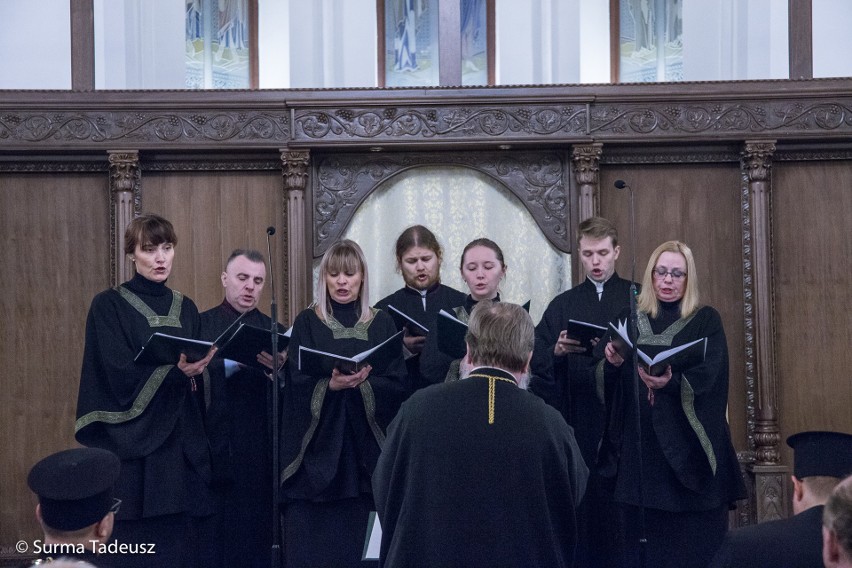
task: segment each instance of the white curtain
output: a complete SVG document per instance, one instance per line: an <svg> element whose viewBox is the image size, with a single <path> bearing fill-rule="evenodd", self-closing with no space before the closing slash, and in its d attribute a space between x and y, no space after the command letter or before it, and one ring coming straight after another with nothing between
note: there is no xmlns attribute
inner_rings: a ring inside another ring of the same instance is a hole
<svg viewBox="0 0 852 568"><path fill-rule="evenodd" d="M501 299L516 303L531 301L530 313L536 324L550 300L558 293L570 287L570 255L561 252L549 243L520 201L500 184L484 174L463 167L419 167L390 178L358 208L344 236L357 242L365 250L370 276L370 302L374 303L402 286L403 282L395 267L395 241L403 229L414 224L422 224L434 232L445 251L441 276L442 282L467 293L468 289L461 278L459 267L462 250L468 242L481 237L490 238L502 248L507 268L507 275L500 288ZM314 277L316 281L319 260L314 265Z"/></svg>

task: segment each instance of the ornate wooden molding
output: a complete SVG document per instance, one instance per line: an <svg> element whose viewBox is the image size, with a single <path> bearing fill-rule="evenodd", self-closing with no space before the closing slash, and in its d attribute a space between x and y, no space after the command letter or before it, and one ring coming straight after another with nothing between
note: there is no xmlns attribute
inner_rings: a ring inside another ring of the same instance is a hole
<svg viewBox="0 0 852 568"><path fill-rule="evenodd" d="M735 142L758 137L795 141L804 139L841 140L852 138L852 102L849 79L821 79L802 81L767 81L622 85L577 85L404 89L352 89L202 92L188 91L97 91L84 93L68 91L0 91L0 150L30 149L49 150L104 150L124 145L142 150L166 148L310 148L396 146L412 144L498 146L522 144L570 144L642 142Z"/></svg>
<svg viewBox="0 0 852 568"><path fill-rule="evenodd" d="M157 112L127 109L108 111L75 110L73 106L41 111L9 110L0 107L0 143L4 147L36 148L75 147L88 148L113 146L117 143L131 144L140 149L154 147L185 147L192 148L227 145L246 147L269 146L280 146L288 141L290 133L289 114L285 112L272 113L250 109L226 111L206 108L199 105L196 109L184 110L171 109ZM92 98L98 99L98 93L91 93Z"/></svg>
<svg viewBox="0 0 852 568"><path fill-rule="evenodd" d="M282 150L280 155L286 217L286 232L288 287L288 315L297 313L309 305L311 298L310 286L311 268L308 264L309 250L307 239L309 234L306 228L309 221L305 200L305 190L310 162L310 152L305 150Z"/></svg>
<svg viewBox="0 0 852 568"><path fill-rule="evenodd" d="M583 145L575 145L572 149L572 162L574 178L578 188L579 199L578 206L578 218L580 222L599 213L599 201L598 197L600 160L602 152L603 144L598 143Z"/></svg>
<svg viewBox="0 0 852 568"><path fill-rule="evenodd" d="M110 240L113 244L110 253L110 270L112 284L116 286L130 279L133 275L133 268L131 262L124 253L124 233L131 220L138 215L141 209L141 171L138 151L132 150L122 150L108 152L109 166L110 192Z"/></svg>
<svg viewBox="0 0 852 568"><path fill-rule="evenodd" d="M744 266L751 287L750 296L746 297L747 306L746 313L753 315L753 321L747 323L747 360L753 368L757 393L753 436L756 465L777 465L781 462L778 446L780 439L777 411L777 384L774 363L775 358L774 339L774 308L772 284L772 264L771 195L771 173L772 158L776 149L775 140L746 141L743 152L742 167L748 188L749 229L748 242L748 262Z"/></svg>
<svg viewBox="0 0 852 568"><path fill-rule="evenodd" d="M396 139L409 139L428 140L434 138L445 140L478 138L487 139L509 136L515 139L530 139L555 135L580 137L587 133L588 106L582 105L507 105L502 107L479 105L371 108L299 109L294 112L295 141L308 140L355 139L384 142Z"/></svg>
<svg viewBox="0 0 852 568"><path fill-rule="evenodd" d="M787 480L790 470L784 466L769 466L751 465L750 470L753 480L755 504L755 523L786 518L789 516L789 510L791 501L787 487Z"/></svg>
<svg viewBox="0 0 852 568"><path fill-rule="evenodd" d="M570 239L567 232L568 202L564 180L565 164L560 154L549 152L468 152L464 153L340 154L319 159L315 166L313 189L313 256L318 257L342 234L360 203L379 185L400 172L419 166L433 165L469 167L490 177L504 186L519 199L531 214L550 242L564 252L570 252Z"/></svg>

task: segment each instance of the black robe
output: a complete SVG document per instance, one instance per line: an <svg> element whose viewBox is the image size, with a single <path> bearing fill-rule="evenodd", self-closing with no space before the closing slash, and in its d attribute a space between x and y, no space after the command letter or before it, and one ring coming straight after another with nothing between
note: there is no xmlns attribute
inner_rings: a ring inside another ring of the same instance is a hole
<svg viewBox="0 0 852 568"><path fill-rule="evenodd" d="M818 505L786 519L766 522L732 531L727 534L725 540L710 565L711 568L806 568L822 566L822 525L823 505Z"/></svg>
<svg viewBox="0 0 852 568"><path fill-rule="evenodd" d="M198 339L200 331L199 313L193 301L166 287L137 275L122 286L125 296L116 288L99 293L92 301L86 324L86 337L77 407L76 438L83 445L108 449L121 458L121 470L114 491L122 503L117 519L115 538L129 538L122 528L145 522L145 529L167 539L174 535L172 527L158 533L156 526L174 527L174 515L205 517L213 513L213 499L210 492L211 472L209 446L204 428L205 384L201 377L190 379L175 365L152 366L135 364L133 359L153 332L158 331ZM158 547L165 552L157 558L166 563L180 561L166 557L165 550L176 544L189 551L201 545L196 541L185 542L182 537L168 545ZM130 302L140 302L137 309Z"/></svg>
<svg viewBox="0 0 852 568"><path fill-rule="evenodd" d="M197 338L200 331L199 315L194 303L185 296L179 302L180 318L153 325L114 288L98 294L92 301L87 320L85 345L77 409L76 438L83 445L105 448L117 454L122 462L114 494L123 501L117 519L134 519L179 513L206 515L212 512L209 488L211 475L209 450L203 423L203 381L189 379L174 365L156 366L138 365L132 360L154 331ZM160 317L168 314L173 302L173 291L138 275L121 286L134 294Z"/></svg>
<svg viewBox="0 0 852 568"><path fill-rule="evenodd" d="M465 300L465 294L451 287L439 283L424 293L406 286L377 302L376 306L386 312L389 304L424 325L430 332L435 329L438 312L442 309L451 312L453 308L463 304ZM430 384L422 377L420 369L423 353L405 359L408 373L409 388L412 392Z"/></svg>
<svg viewBox="0 0 852 568"><path fill-rule="evenodd" d="M312 308L304 310L295 318L289 349L287 368L289 375L284 388L281 441L281 497L284 504L285 552L289 566L328 565L359 565L367 528L367 509L372 507L371 477L385 436L385 430L408 393L405 387L405 364L401 354L383 374L373 373L358 388L332 391L328 388L330 377L312 376L301 373L298 368L298 349L300 345L348 356L354 355L377 345L397 332L392 317L375 308L369 322L357 322L356 301L346 305L333 304L333 320L322 322ZM363 514L354 512L349 504L359 500ZM316 530L311 530L309 519L317 522Z"/></svg>
<svg viewBox="0 0 852 568"><path fill-rule="evenodd" d="M585 461L591 466L595 463L604 423L603 387L602 376L596 376L596 370L600 357L594 355L591 349L584 353L555 357L553 350L561 331L565 330L570 319L606 326L618 316L630 303L630 282L614 274L604 284L602 296L598 299L595 283L588 279L569 290L558 295L549 304L536 328L535 347L531 365L530 391L538 395L561 412L566 421L573 427Z"/></svg>
<svg viewBox="0 0 852 568"><path fill-rule="evenodd" d="M607 528L612 523L613 513L609 505L610 496L600 488L595 470L595 466L604 426L603 373L597 371L602 354L595 354L590 346L585 353L555 356L553 350L561 331L566 329L570 319L606 326L630 304L630 282L614 274L605 283L599 300L595 284L588 278L573 288L558 295L551 301L536 328L534 353L532 358L530 390L561 412L566 421L573 427L584 460L591 470L588 489L578 512L578 527L579 541L577 555L578 565L590 567L609 566L614 562L608 557L611 544L606 536Z"/></svg>
<svg viewBox="0 0 852 568"><path fill-rule="evenodd" d="M215 493L218 507L218 529L217 545L221 552L224 566L268 566L271 546L272 492L272 469L268 396L271 382L261 370L249 367L244 368L225 379L223 358L217 356L210 364L211 403L207 413L207 427L211 446ZM226 300L220 305L201 314L201 339L213 341L241 315ZM271 328L271 319L255 308L243 315L241 322L265 329Z"/></svg>
<svg viewBox="0 0 852 568"><path fill-rule="evenodd" d="M429 333L427 337L421 357L421 365L420 370L424 386L450 381L459 380L459 373L460 361L441 351L438 347L438 333ZM463 303L452 308L453 309L444 309L463 322L467 322L474 307L478 302L469 294L464 297ZM493 301L500 302L499 293Z"/></svg>
<svg viewBox="0 0 852 568"><path fill-rule="evenodd" d="M391 426L372 481L378 514L382 525L381 561L384 566L431 567L572 567L576 540L575 507L583 495L588 473L571 430L559 413L535 396L518 388L512 375L502 370L482 367L474 370L469 378L422 389L406 400Z"/></svg>
<svg viewBox="0 0 852 568"><path fill-rule="evenodd" d="M705 306L688 318L679 318L679 303L661 303L660 313L655 320L640 312L638 345L678 345L707 336L706 358L702 363L687 369L673 369L672 378L665 387L653 391L653 405L646 385L634 377L630 360L617 368L605 361L600 362L604 370L608 413L599 461L599 471L612 485L615 502L631 507L644 507L662 512L657 518L684 526L683 515L692 512L696 518L714 511L724 511L736 501L745 497L745 488L731 440L726 416L729 374L727 345L720 316L714 308ZM692 542L670 543L684 549L703 550L694 565L705 565L724 537L724 524L719 527L702 529L699 524L691 536ZM659 550L666 547L666 543L651 542L648 547ZM636 400L638 396L640 430L637 435ZM652 529L665 533L665 527L658 521ZM628 318L629 309L619 314L619 319Z"/></svg>

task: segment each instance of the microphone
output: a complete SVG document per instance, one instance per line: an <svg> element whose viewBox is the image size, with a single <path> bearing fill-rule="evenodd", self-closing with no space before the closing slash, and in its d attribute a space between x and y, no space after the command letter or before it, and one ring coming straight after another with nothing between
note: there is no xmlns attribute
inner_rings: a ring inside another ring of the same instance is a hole
<svg viewBox="0 0 852 568"><path fill-rule="evenodd" d="M638 339L638 323L636 277L636 250L638 245L636 237L634 193L632 187L623 180L619 179L614 182L614 188L621 190L627 188L629 192L629 205L631 245L630 313L628 331L628 335L636 346ZM638 565L644 568L646 560L647 546L646 523L643 490L644 481L640 467L638 482L641 506L639 508L638 529L639 535L638 540ZM639 406L638 350L634 348L632 354L633 392L635 397L633 403L636 409L636 430L640 433L637 442L637 453L641 465L643 458L643 453L641 433L641 414Z"/></svg>
<svg viewBox="0 0 852 568"><path fill-rule="evenodd" d="M279 408L279 375L277 306L275 284L275 267L271 247L271 236L275 234L276 230L274 226L269 226L266 230L268 259L270 271L271 299L270 314L271 324L270 328L271 354L273 358L272 375L270 386L267 409L271 428L270 437L271 446L272 488L272 544L270 550L270 568L278 568L281 564L281 546L282 542L278 511L279 491L279 474L280 450L279 445L280 433L278 424Z"/></svg>

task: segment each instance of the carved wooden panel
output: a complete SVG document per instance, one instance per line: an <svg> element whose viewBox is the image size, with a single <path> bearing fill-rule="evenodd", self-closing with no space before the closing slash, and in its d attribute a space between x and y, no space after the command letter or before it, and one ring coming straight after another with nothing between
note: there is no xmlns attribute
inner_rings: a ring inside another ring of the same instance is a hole
<svg viewBox="0 0 852 568"><path fill-rule="evenodd" d="M571 242L568 229L568 207L566 185L566 160L563 154L551 152L514 152L508 153L454 152L450 153L400 153L342 154L317 158L313 178L313 254L317 258L342 234L360 203L380 184L398 173L417 166L433 165L469 167L485 174L502 184L524 204L551 243L562 251L570 252Z"/></svg>

